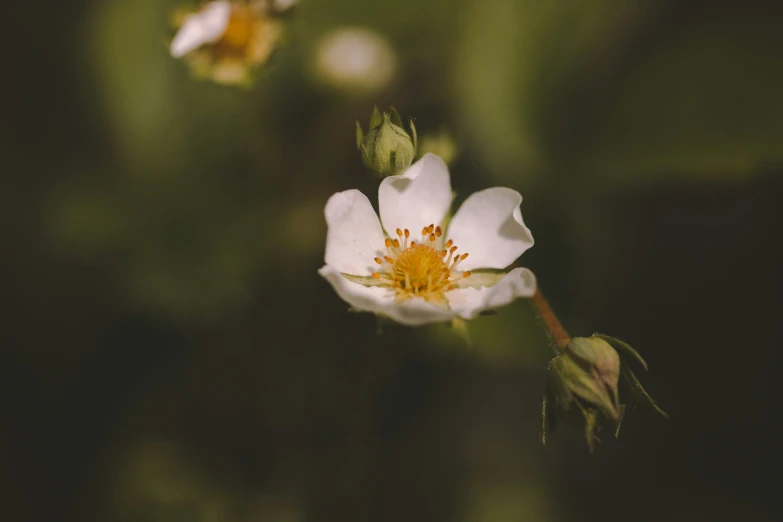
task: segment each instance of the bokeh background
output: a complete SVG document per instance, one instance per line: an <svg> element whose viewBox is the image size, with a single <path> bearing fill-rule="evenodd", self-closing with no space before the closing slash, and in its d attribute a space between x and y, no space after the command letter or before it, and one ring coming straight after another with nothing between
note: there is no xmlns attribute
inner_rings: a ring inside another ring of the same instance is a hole
<svg viewBox="0 0 783 522"><path fill-rule="evenodd" d="M183 3L153 0L75 0L16 4L7 12L2 191L2 327L0 331L0 519L15 521L463 521L779 521L779 435L783 242L783 9L778 2L453 0L303 0L286 18L287 39L250 90L194 81L184 64L167 55L171 9ZM445 327L385 327L379 336L372 315L351 313L316 272L324 257L323 203L333 192L356 187L373 196L378 185L363 169L354 144L354 120L366 121L375 103L414 117L420 135L451 136L457 152L450 167L458 200L483 187L504 184L524 193L523 214L537 242L523 257L573 336L601 331L624 339L643 352L651 367L646 386L672 417L668 422L641 407L628 414L618 441L606 431L594 456L589 454L580 431L565 426L545 449L538 441L540 402L550 350L528 303L521 302L471 323L471 346ZM344 59L324 51L330 34L350 27L368 37ZM355 59L360 71L340 69Z"/></svg>

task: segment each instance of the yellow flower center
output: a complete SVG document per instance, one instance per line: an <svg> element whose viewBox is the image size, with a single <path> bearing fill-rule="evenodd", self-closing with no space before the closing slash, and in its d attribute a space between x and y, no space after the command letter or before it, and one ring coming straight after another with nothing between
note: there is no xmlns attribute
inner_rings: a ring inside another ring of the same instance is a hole
<svg viewBox="0 0 783 522"><path fill-rule="evenodd" d="M235 49L242 50L247 46L253 36L255 21L252 11L248 8L244 8L233 6L231 12L228 23L220 42Z"/></svg>
<svg viewBox="0 0 783 522"><path fill-rule="evenodd" d="M231 9L229 19L224 33L211 49L216 59L233 60L239 60L253 64L263 63L269 56L277 43L280 32L279 23L251 7L234 4Z"/></svg>
<svg viewBox="0 0 783 522"><path fill-rule="evenodd" d="M456 254L457 248L450 239L439 248L442 229L433 224L423 228L421 242L410 241L410 230L396 229L397 239L386 239L385 243L387 255L375 258L375 262L381 266L380 270L372 274L374 278L380 281L379 285L395 290L398 298L404 299L416 296L437 304L447 304L444 293L455 288L459 281L468 277L470 272L457 272L455 269L458 263L468 257L468 253Z"/></svg>

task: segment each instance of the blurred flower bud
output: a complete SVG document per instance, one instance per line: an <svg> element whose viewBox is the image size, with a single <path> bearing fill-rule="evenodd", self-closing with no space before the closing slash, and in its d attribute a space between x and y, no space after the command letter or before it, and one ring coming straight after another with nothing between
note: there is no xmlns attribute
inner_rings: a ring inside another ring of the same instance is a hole
<svg viewBox="0 0 783 522"><path fill-rule="evenodd" d="M427 153L432 153L440 157L447 165L451 165L458 155L459 151L455 138L448 129L442 128L439 132L426 134L421 137L419 141L418 152L417 157L422 157Z"/></svg>
<svg viewBox="0 0 783 522"><path fill-rule="evenodd" d="M542 417L542 441L546 444L546 438L555 428L559 417L569 421L583 424L588 445L591 451L598 440L596 433L599 429L599 422L601 415L615 424L615 436L619 435L619 428L626 406L620 402L620 374L624 377L623 381L637 398L649 405L663 416L667 417L641 385L628 363L632 358L646 370L648 366L638 353L626 343L610 336L595 334L588 338L573 338L562 352L550 362L548 387L543 400Z"/></svg>
<svg viewBox="0 0 783 522"><path fill-rule="evenodd" d="M416 130L412 120L408 121L413 135L413 139L403 128L401 118L395 109L391 107L391 113L380 114L375 106L370 122L369 131L365 135L358 120L356 126L356 140L364 165L375 173L382 177L399 174L410 166L416 156Z"/></svg>

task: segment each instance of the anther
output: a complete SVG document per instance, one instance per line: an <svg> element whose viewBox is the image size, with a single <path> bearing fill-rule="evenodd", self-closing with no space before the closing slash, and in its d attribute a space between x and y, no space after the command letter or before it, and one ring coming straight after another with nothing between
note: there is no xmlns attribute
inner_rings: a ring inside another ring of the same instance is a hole
<svg viewBox="0 0 783 522"><path fill-rule="evenodd" d="M394 264L394 259L389 256L385 256L384 258L388 263L393 264Z"/></svg>
<svg viewBox="0 0 783 522"><path fill-rule="evenodd" d="M453 244L453 240L449 239L446 243L445 246L446 248L450 248Z"/></svg>
<svg viewBox="0 0 783 522"><path fill-rule="evenodd" d="M431 234L434 230L434 224L430 224L427 228L427 232Z"/></svg>
<svg viewBox="0 0 783 522"><path fill-rule="evenodd" d="M470 276L471 274L471 272L469 271L464 271L462 275L463 278L466 278Z"/></svg>
<svg viewBox="0 0 783 522"><path fill-rule="evenodd" d="M442 230L440 226L439 226L435 228L435 233L437 237L441 237L442 233Z"/></svg>
<svg viewBox="0 0 783 522"><path fill-rule="evenodd" d="M454 253L456 251L458 247L456 246L452 246L449 250L450 253Z"/></svg>
<svg viewBox="0 0 783 522"><path fill-rule="evenodd" d="M407 239L410 235L410 231L407 228L405 229L404 230L404 234Z"/></svg>
<svg viewBox="0 0 783 522"><path fill-rule="evenodd" d="M393 244L392 240L387 238L385 241L385 246L388 248L390 248Z"/></svg>
<svg viewBox="0 0 783 522"><path fill-rule="evenodd" d="M404 236L403 235L403 233L401 229L399 228L396 229L396 234L400 237Z"/></svg>
<svg viewBox="0 0 783 522"><path fill-rule="evenodd" d="M395 248L399 248L400 247L400 243L398 239L394 239L393 242L393 244Z"/></svg>
<svg viewBox="0 0 783 522"><path fill-rule="evenodd" d="M436 235L433 233L429 235L429 238L430 242L434 242L436 238Z"/></svg>
<svg viewBox="0 0 783 522"><path fill-rule="evenodd" d="M424 235L426 235L428 233L426 225L422 230L421 234Z"/></svg>
<svg viewBox="0 0 783 522"><path fill-rule="evenodd" d="M381 258L377 257L373 259L377 264L381 265L383 261L382 260Z"/></svg>
<svg viewBox="0 0 783 522"><path fill-rule="evenodd" d="M376 279L380 279L381 278L379 273L377 272L373 272L372 275L372 277Z"/></svg>

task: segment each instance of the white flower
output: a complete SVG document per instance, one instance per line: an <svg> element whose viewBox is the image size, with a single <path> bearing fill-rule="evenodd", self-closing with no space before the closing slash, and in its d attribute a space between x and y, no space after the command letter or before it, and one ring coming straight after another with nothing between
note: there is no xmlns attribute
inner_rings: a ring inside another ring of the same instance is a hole
<svg viewBox="0 0 783 522"><path fill-rule="evenodd" d="M357 190L349 190L335 194L327 202L325 213L328 228L324 266L318 271L331 284L339 296L355 309L389 317L403 324L415 325L452 320L456 318L471 319L483 311L503 306L520 297L532 297L536 287L535 276L527 268L516 268L504 275L482 269L505 269L533 244L532 235L523 222L520 207L522 196L510 188L494 187L472 194L459 209L444 230L444 223L452 201L450 178L446 165L438 156L427 154L402 174L385 178L379 188L380 221L367 197Z"/></svg>
<svg viewBox="0 0 783 522"><path fill-rule="evenodd" d="M219 0L206 3L199 11L189 13L183 17L176 16L179 28L170 45L170 54L176 58L184 58L192 70L197 76L210 79L219 84L238 85L251 85L253 71L267 61L279 43L282 29L280 21L270 16L265 4L252 4Z"/></svg>

